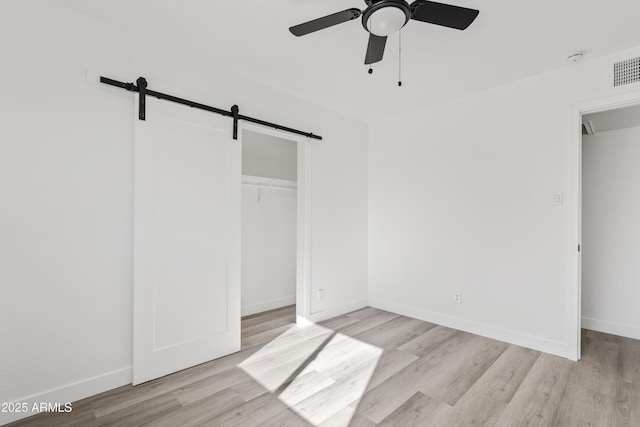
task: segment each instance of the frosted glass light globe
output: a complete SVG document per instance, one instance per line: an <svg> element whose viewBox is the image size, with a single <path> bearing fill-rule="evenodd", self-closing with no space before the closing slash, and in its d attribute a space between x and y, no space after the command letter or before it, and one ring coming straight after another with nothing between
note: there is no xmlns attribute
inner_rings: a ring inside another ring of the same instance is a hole
<svg viewBox="0 0 640 427"><path fill-rule="evenodd" d="M369 18L367 23L367 27L372 34L379 36L387 36L400 30L406 24L406 16L403 10L397 7L390 6L381 8L373 12Z"/></svg>

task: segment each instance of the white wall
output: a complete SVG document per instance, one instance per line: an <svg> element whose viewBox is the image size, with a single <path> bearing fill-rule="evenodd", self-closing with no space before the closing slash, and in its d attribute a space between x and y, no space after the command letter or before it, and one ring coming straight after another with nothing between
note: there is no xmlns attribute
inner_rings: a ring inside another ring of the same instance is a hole
<svg viewBox="0 0 640 427"><path fill-rule="evenodd" d="M242 185L242 315L244 316L289 305L295 304L296 292L296 224L297 206L296 189L263 189L248 185Z"/></svg>
<svg viewBox="0 0 640 427"><path fill-rule="evenodd" d="M633 338L640 339L640 311L637 306L640 299L640 247L640 167L640 127L583 135L583 219L582 292L582 307L583 327Z"/></svg>
<svg viewBox="0 0 640 427"><path fill-rule="evenodd" d="M245 175L267 177L291 181L297 181L297 143L293 141L247 130L243 130L242 139L242 173Z"/></svg>
<svg viewBox="0 0 640 427"><path fill-rule="evenodd" d="M34 401L74 400L130 381L132 357L132 306L133 94L86 82L86 66L93 66L128 82L143 74L152 88L221 107L238 104L244 114L323 135L324 141L312 142L311 286L324 288L328 294L324 301L313 300L311 306L317 319L366 305L367 288L367 125L224 71L212 52L194 52L169 40L151 40L67 10L53 2L32 0L0 1L0 51L2 55L0 86L0 296L0 402L30 399ZM13 418L0 413L0 423Z"/></svg>
<svg viewBox="0 0 640 427"><path fill-rule="evenodd" d="M552 192L562 191L566 202L573 200L570 149L570 111L574 104L597 98L613 96L638 87L612 89L608 78L613 60L639 54L638 49L580 63L524 80L477 93L428 109L378 122L371 126L369 153L369 294L372 305L571 358L569 318L573 301L569 300L577 241L571 241L570 205L552 206ZM452 300L454 292L462 292L462 304L454 304Z"/></svg>

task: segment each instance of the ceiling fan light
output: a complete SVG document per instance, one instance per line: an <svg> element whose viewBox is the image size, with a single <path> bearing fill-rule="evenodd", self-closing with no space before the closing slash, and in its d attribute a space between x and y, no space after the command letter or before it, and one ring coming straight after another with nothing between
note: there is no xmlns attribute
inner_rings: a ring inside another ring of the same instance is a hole
<svg viewBox="0 0 640 427"><path fill-rule="evenodd" d="M371 34L383 37L394 33L400 30L404 26L407 21L407 17L404 11L397 7L389 6L391 7L383 7L373 12L368 18L367 27Z"/></svg>

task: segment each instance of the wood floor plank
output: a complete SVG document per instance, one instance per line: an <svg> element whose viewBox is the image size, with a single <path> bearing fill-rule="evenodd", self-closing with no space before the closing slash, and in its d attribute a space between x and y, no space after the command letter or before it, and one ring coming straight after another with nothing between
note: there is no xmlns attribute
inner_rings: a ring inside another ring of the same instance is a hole
<svg viewBox="0 0 640 427"><path fill-rule="evenodd" d="M337 363L329 368L316 368L322 373L336 382L357 382L364 387L362 393L366 388L369 380L375 371L380 355L377 351L373 352L369 350L361 350L359 351L354 351L353 355L349 358ZM311 368L316 367L312 363Z"/></svg>
<svg viewBox="0 0 640 427"><path fill-rule="evenodd" d="M575 364L567 381L564 394L555 421L559 425L567 426L606 425L614 419L617 388L616 380L618 360L618 343L614 341L598 340L587 337L584 341L585 354L580 362Z"/></svg>
<svg viewBox="0 0 640 427"><path fill-rule="evenodd" d="M264 386L251 377L246 380L238 383L231 386L230 388L234 393L240 397L245 401L249 401L254 399L264 394L270 392Z"/></svg>
<svg viewBox="0 0 640 427"><path fill-rule="evenodd" d="M536 361L540 356L540 352L528 349L523 347L513 345L508 347L473 386L470 391L475 395L481 393L486 395L491 398L502 402L509 403Z"/></svg>
<svg viewBox="0 0 640 427"><path fill-rule="evenodd" d="M387 348L391 349L399 347L436 326L435 324L409 318L403 316L397 317L372 328L355 336L359 340L364 341L370 344L383 349Z"/></svg>
<svg viewBox="0 0 640 427"><path fill-rule="evenodd" d="M451 363L458 364L460 360L464 360L482 344L482 338L464 333L459 333L454 335L448 340L442 343L431 351L408 366L386 381L371 390L363 397L358 406L358 411L374 422L379 423L399 407L412 396L431 381L434 376L438 376L441 370L446 368L448 373L451 369L446 367Z"/></svg>
<svg viewBox="0 0 640 427"><path fill-rule="evenodd" d="M337 381L349 381L357 376L361 375L363 369L374 369L382 353L382 350L365 342L347 336L337 337L330 341L325 346L308 365L303 373L309 370L315 370Z"/></svg>
<svg viewBox="0 0 640 427"><path fill-rule="evenodd" d="M263 332L267 329L273 329L285 326L289 326L290 327L296 325L295 317L291 316L284 317L276 317L264 322L255 325L242 328L242 336L246 338L250 337L256 334Z"/></svg>
<svg viewBox="0 0 640 427"><path fill-rule="evenodd" d="M308 369L316 370L335 382L304 399L291 405L292 409L316 426L334 416L355 401L359 400L364 394L370 378L375 370L382 350L354 338L344 336L341 340L331 342L318 354L317 358L308 365Z"/></svg>
<svg viewBox="0 0 640 427"><path fill-rule="evenodd" d="M316 394L335 383L336 381L317 371L313 370L297 377L282 390L277 393L277 397L287 405L292 406Z"/></svg>
<svg viewBox="0 0 640 427"><path fill-rule="evenodd" d="M616 405L614 422L616 426L625 427L635 427L640 426L640 406L638 403L640 399L640 384L636 383L631 383L624 381L617 381L616 398Z"/></svg>
<svg viewBox="0 0 640 427"><path fill-rule="evenodd" d="M418 391L408 400L378 424L380 426L392 427L403 426L442 426L442 420L447 418L453 410L452 407L435 398L430 397Z"/></svg>
<svg viewBox="0 0 640 427"><path fill-rule="evenodd" d="M622 337L616 337L618 344L618 376L622 381L635 384L640 384L640 341Z"/></svg>
<svg viewBox="0 0 640 427"><path fill-rule="evenodd" d="M318 425L318 427L374 427L378 425L362 415L356 413L356 408L348 406L343 409Z"/></svg>
<svg viewBox="0 0 640 427"><path fill-rule="evenodd" d="M467 347L468 351L450 356L446 364L442 364L436 372L432 372L427 381L423 381L419 390L429 396L436 397L452 406L456 404L459 400L487 370L507 348L508 344L486 338L474 337L474 346Z"/></svg>
<svg viewBox="0 0 640 427"><path fill-rule="evenodd" d="M265 422L259 426L261 427L312 427L312 425L295 412L291 410L287 409L264 421Z"/></svg>
<svg viewBox="0 0 640 427"><path fill-rule="evenodd" d="M322 336L330 336L335 331L318 325L310 325L308 326L294 326L287 329L268 342L261 344L260 348L254 351L256 356L249 357L247 362L257 360L258 357L263 358L280 354L291 351L292 349L296 352L300 352L299 347L308 345L308 341L316 339Z"/></svg>
<svg viewBox="0 0 640 427"><path fill-rule="evenodd" d="M367 307L360 309L347 314L347 316L352 317L358 320L363 320L371 317L375 315L390 314L390 313L384 310L379 309L371 307Z"/></svg>
<svg viewBox="0 0 640 427"><path fill-rule="evenodd" d="M418 357L420 357L430 352L434 348L438 346L442 343L450 339L453 335L461 333L459 331L449 328L441 326L437 326L421 334L410 341L397 348L400 350L412 354Z"/></svg>
<svg viewBox="0 0 640 427"><path fill-rule="evenodd" d="M319 322L319 325L332 330L336 330L361 321L354 317L348 315L344 315L335 318L329 319L325 321Z"/></svg>
<svg viewBox="0 0 640 427"><path fill-rule="evenodd" d="M399 315L379 310L375 314L368 316L361 320L360 318L358 322L342 327L336 328L335 330L345 335L353 337L364 332L381 324L399 317Z"/></svg>
<svg viewBox="0 0 640 427"><path fill-rule="evenodd" d="M366 380L353 379L353 381L343 382L336 382L307 398L292 406L293 410L314 425L320 424L338 413L362 396L366 387Z"/></svg>
<svg viewBox="0 0 640 427"><path fill-rule="evenodd" d="M249 359L238 366L252 378L268 390L272 392L287 384L298 375L303 374L305 369L311 361L315 359L315 353L321 350L326 343L331 340L331 335L322 335L306 341L293 348L284 348L280 351L276 352L270 352L265 355L257 353L255 358Z"/></svg>
<svg viewBox="0 0 640 427"><path fill-rule="evenodd" d="M192 382L176 389L171 392L172 396L176 398L182 405L189 405L208 396L212 395L243 382L252 380L242 369L234 368L215 375L209 376L200 380Z"/></svg>
<svg viewBox="0 0 640 427"><path fill-rule="evenodd" d="M163 416L141 424L140 427L198 427L206 424L210 422L218 416L241 406L247 402L230 389L225 389L197 400L193 403L174 409Z"/></svg>
<svg viewBox="0 0 640 427"><path fill-rule="evenodd" d="M255 314L243 317L241 323L241 329L245 329L257 325L264 324L270 320L278 318L289 319L295 323L295 319L296 311L295 305L288 306L279 308L260 313Z"/></svg>
<svg viewBox="0 0 640 427"><path fill-rule="evenodd" d="M153 399L148 399L132 405L118 411L113 412L97 418L97 425L101 427L109 427L113 426L126 427L137 427L143 424L155 421L180 409L182 406L178 400L168 392Z"/></svg>
<svg viewBox="0 0 640 427"><path fill-rule="evenodd" d="M243 337L241 341L241 350L246 350L256 346L261 346L271 342L287 332L296 325L292 323L287 323L278 327L260 332L258 332L250 336Z"/></svg>
<svg viewBox="0 0 640 427"><path fill-rule="evenodd" d="M507 403L488 396L485 394L475 394L468 399L464 397L453 407L451 411L441 417L438 421L438 427L478 426L494 426L508 405Z"/></svg>
<svg viewBox="0 0 640 427"><path fill-rule="evenodd" d="M331 339L331 330L308 338L299 338L295 346L289 345L289 340L285 343L285 339L280 337L274 340L254 354L240 363L240 367L247 370L254 370L257 372L266 371L275 367L283 365L289 365L300 359L305 359L327 341Z"/></svg>
<svg viewBox="0 0 640 427"><path fill-rule="evenodd" d="M453 406L453 410L443 419L439 420L441 426L491 426L495 424L506 408L540 354L535 351L516 346L509 346L500 356Z"/></svg>
<svg viewBox="0 0 640 427"><path fill-rule="evenodd" d="M240 426L245 427L258 427L263 425L268 421L282 412L288 410L286 405L271 394L267 393L242 405L242 406L231 409L203 424L204 426L219 427L221 426L230 427Z"/></svg>
<svg viewBox="0 0 640 427"><path fill-rule="evenodd" d="M497 427L530 426L554 426L556 416L569 376L574 365L571 361L556 356L541 354L532 367L527 376L500 417L495 425Z"/></svg>
<svg viewBox="0 0 640 427"><path fill-rule="evenodd" d="M374 372L367 386L367 391L371 390L390 378L418 359L418 357L411 354L394 349L389 349L384 351L384 352L378 361Z"/></svg>

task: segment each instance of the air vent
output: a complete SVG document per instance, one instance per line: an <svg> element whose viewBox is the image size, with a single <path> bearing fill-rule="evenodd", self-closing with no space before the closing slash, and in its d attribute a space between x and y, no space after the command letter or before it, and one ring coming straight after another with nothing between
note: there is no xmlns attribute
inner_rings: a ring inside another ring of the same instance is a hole
<svg viewBox="0 0 640 427"><path fill-rule="evenodd" d="M640 57L637 57L614 63L614 70L613 83L614 87L617 87L629 84L640 82Z"/></svg>

